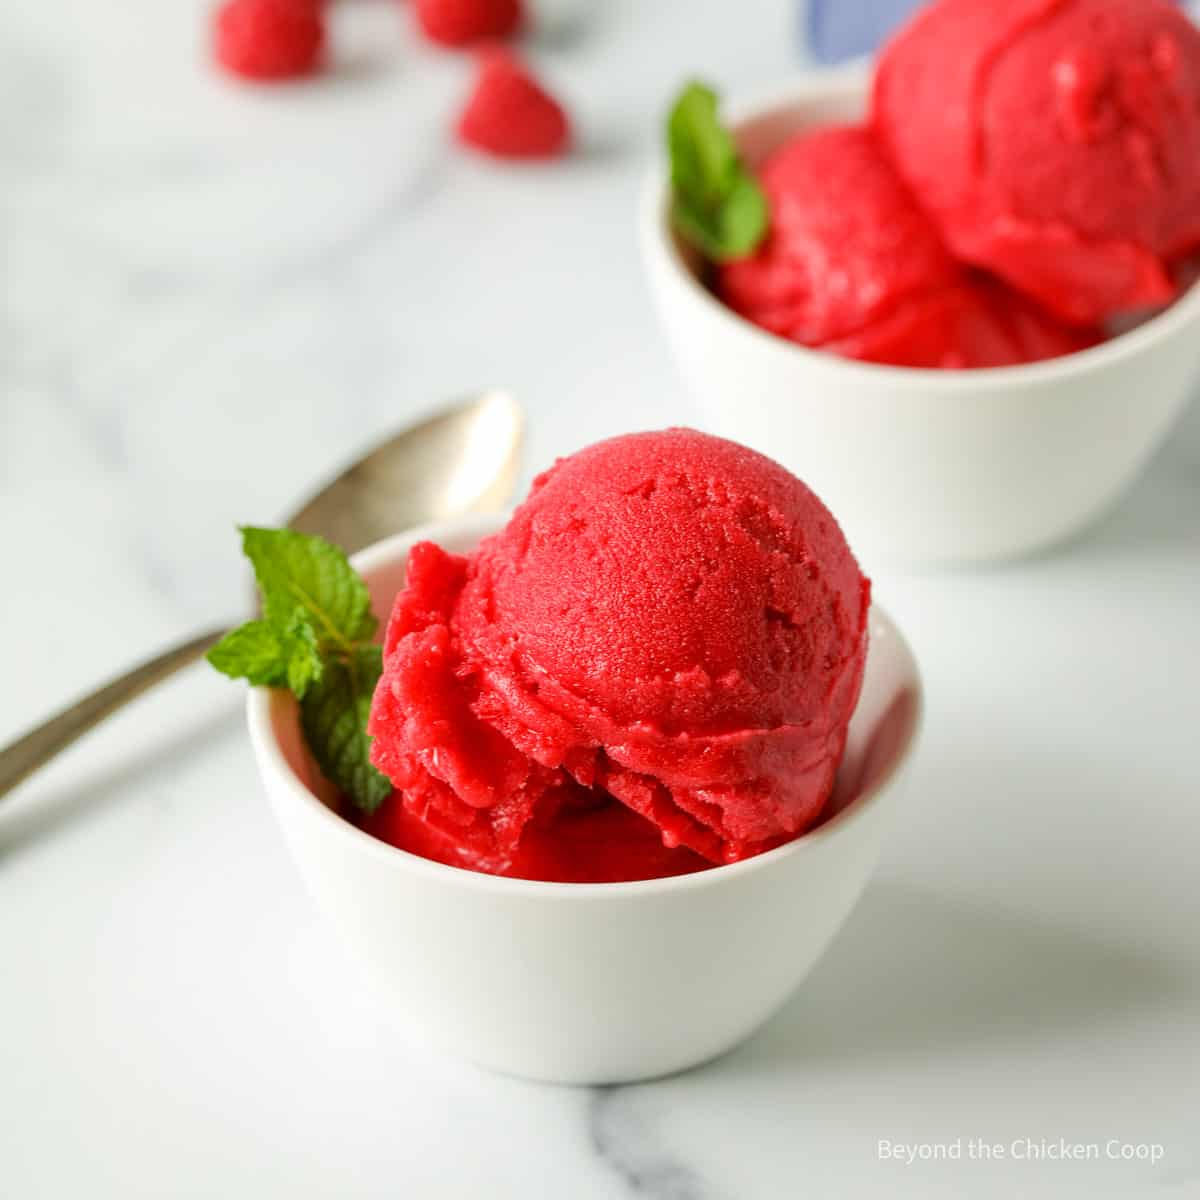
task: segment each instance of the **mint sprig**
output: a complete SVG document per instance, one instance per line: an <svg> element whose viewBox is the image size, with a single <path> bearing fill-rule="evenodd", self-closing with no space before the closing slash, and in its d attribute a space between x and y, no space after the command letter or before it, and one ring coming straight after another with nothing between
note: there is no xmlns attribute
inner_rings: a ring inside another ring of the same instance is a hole
<svg viewBox="0 0 1200 1200"><path fill-rule="evenodd" d="M228 633L207 655L208 661L218 670L234 678L245 678L254 686L282 686L287 683L288 659L281 639L266 621L251 621Z"/></svg>
<svg viewBox="0 0 1200 1200"><path fill-rule="evenodd" d="M708 85L693 81L685 86L670 111L667 127L672 189L672 220L677 231L714 261L723 262L750 256L766 235L769 219L767 199L757 180L743 165L732 138L718 118L718 96Z"/></svg>
<svg viewBox="0 0 1200 1200"><path fill-rule="evenodd" d="M366 586L340 549L319 537L288 530L245 527L241 529L243 551L251 561L262 598L263 616L228 633L207 655L209 662L222 673L258 686L287 687L300 701L301 725L308 747L323 774L362 809L372 813L393 788L389 780L370 763L370 739L365 729L375 686L381 672L381 651L371 640L377 626Z"/></svg>
<svg viewBox="0 0 1200 1200"><path fill-rule="evenodd" d="M381 647L372 644L356 646L351 655L337 658L326 665L318 682L307 691L301 704L301 724L304 737L322 773L337 784L364 811L373 812L392 790L392 783L371 764L369 758L370 738L366 731L375 684L381 672Z"/></svg>

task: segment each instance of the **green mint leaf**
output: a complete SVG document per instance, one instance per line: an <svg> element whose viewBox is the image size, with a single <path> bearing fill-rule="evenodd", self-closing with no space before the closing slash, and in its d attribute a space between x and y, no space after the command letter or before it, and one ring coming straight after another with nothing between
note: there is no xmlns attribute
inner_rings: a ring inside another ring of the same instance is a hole
<svg viewBox="0 0 1200 1200"><path fill-rule="evenodd" d="M320 537L301 534L291 530L243 527L243 550L252 563L263 599L265 619L282 639L294 625L297 609L302 610L319 643L346 652L354 642L371 637L377 624L371 613L369 593L341 550Z"/></svg>
<svg viewBox="0 0 1200 1200"><path fill-rule="evenodd" d="M287 665L286 674L287 686L298 699L303 699L310 685L318 681L324 669L317 637L303 610L298 608L284 640Z"/></svg>
<svg viewBox="0 0 1200 1200"><path fill-rule="evenodd" d="M251 621L225 635L206 655L208 661L219 671L233 678L245 678L255 686L278 686L284 682L288 669L288 660L281 640L273 628L265 621Z"/></svg>
<svg viewBox="0 0 1200 1200"><path fill-rule="evenodd" d="M668 120L668 147L670 152L673 182L683 190L695 193L700 200L707 199L709 193L722 193L738 170L737 154L732 140L720 124L718 116L718 97L712 89L698 82L692 82L684 87L671 110Z"/></svg>
<svg viewBox="0 0 1200 1200"><path fill-rule="evenodd" d="M676 198L672 208L672 222L677 232L693 245L703 252L706 258L715 261L724 261L724 246L718 231L714 230L715 220L711 213L693 207L681 198Z"/></svg>
<svg viewBox="0 0 1200 1200"><path fill-rule="evenodd" d="M767 232L769 217L766 197L754 176L742 165L732 138L719 121L717 94L704 84L693 82L684 87L672 108L667 123L667 141L670 158L672 190L672 219L677 230L713 260L726 261L747 256L755 250Z"/></svg>
<svg viewBox="0 0 1200 1200"><path fill-rule="evenodd" d="M727 197L721 213L721 236L727 258L735 259L745 257L753 253L761 242L768 226L769 218L767 199L760 185L751 175L743 173L737 179Z"/></svg>
<svg viewBox="0 0 1200 1200"><path fill-rule="evenodd" d="M369 762L370 740L366 727L375 685L381 672L381 648L376 645L359 645L349 656L326 659L320 679L310 686L301 703L301 725L307 744L323 774L346 794L362 811L373 812L392 790L392 783Z"/></svg>
<svg viewBox="0 0 1200 1200"><path fill-rule="evenodd" d="M375 685L381 673L382 650L370 640L377 626L366 585L353 569L342 551L323 539L286 530L243 527L243 549L253 565L263 601L263 618L246 624L227 635L208 654L209 661L221 672L257 685L288 688L299 700L301 726L307 746L323 775L360 808L371 813L392 792L392 783L369 763L370 739L366 730Z"/></svg>

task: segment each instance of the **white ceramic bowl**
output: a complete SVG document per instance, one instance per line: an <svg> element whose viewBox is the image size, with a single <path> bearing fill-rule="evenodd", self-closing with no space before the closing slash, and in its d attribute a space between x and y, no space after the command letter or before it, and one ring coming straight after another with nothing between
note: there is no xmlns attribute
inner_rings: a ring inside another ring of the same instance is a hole
<svg viewBox="0 0 1200 1200"><path fill-rule="evenodd" d="M861 558L911 563L966 562L1008 557L1046 546L1080 529L1110 505L1135 478L1184 406L1200 366L1200 286L1139 328L1098 347L1061 359L1026 366L972 371L932 371L861 364L799 346L761 330L723 306L698 280L698 257L679 243L670 229L667 176L660 168L647 185L640 218L642 250L661 316L683 373L703 407L711 429L768 453L805 480L832 509ZM729 118L744 156L753 164L804 126L862 118L866 104L867 78L859 71L803 77L764 96L729 107Z"/></svg>
<svg viewBox="0 0 1200 1200"><path fill-rule="evenodd" d="M744 1038L782 1004L842 925L877 861L885 812L897 795L915 737L921 701L918 673L907 645L887 617L875 609L863 694L853 720L830 819L801 839L752 859L688 876L617 884L561 884L503 879L440 865L389 846L341 819L318 796L326 791L302 745L295 704L286 693L253 689L248 702L249 726L260 772L287 843L318 906L375 969L417 1037L493 1069L547 1081L594 1084L639 1079L683 1069L720 1053ZM409 547L423 536L461 553L499 525L495 519L474 519L400 535L358 554L353 561L369 582L375 611L386 615L402 582Z"/></svg>

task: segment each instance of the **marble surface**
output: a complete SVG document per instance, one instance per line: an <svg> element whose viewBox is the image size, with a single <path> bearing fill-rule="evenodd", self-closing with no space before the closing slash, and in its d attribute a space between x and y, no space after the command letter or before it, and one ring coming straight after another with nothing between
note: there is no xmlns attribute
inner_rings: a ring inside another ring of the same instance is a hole
<svg viewBox="0 0 1200 1200"><path fill-rule="evenodd" d="M928 723L908 802L861 908L797 997L751 1042L705 1069L643 1086L592 1091L527 1085L438 1058L407 1037L303 895L257 786L236 690L198 667L121 716L0 806L0 1192L6 1197L449 1197L712 1198L1200 1195L1200 895L1194 870L1200 822L1196 681L1200 676L1200 408L1194 405L1138 486L1105 522L1055 554L994 571L930 576L875 570L877 593L910 634L929 682ZM424 51L395 3L349 0L336 10L336 70L311 86L256 92L217 79L204 64L205 7L145 0L109 5L8 0L0 17L0 338L0 530L6 551L0 600L0 741L104 676L245 602L232 525L274 519L329 466L444 398L493 382L514 388L532 413L526 478L556 454L620 430L698 420L657 335L632 238L634 200L665 101L683 73L700 70L732 89L796 70L793 4L766 2L732 20L720 0L555 4L530 51L579 113L583 147L563 166L507 170L456 153L441 134L466 77L462 60ZM950 1146L961 1137L962 1157L906 1164L879 1155L879 1141ZM1013 1158L1027 1140L1096 1143L1098 1159ZM1162 1146L1156 1162L1108 1159L1109 1141ZM969 1158L970 1138L1004 1146L1005 1158Z"/></svg>

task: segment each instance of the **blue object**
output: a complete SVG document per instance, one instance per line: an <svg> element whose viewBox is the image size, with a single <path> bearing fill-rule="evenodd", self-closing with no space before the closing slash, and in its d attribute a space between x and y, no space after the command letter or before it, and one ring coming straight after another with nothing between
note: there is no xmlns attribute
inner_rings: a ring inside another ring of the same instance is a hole
<svg viewBox="0 0 1200 1200"><path fill-rule="evenodd" d="M804 23L803 36L815 61L831 64L873 52L891 33L922 5L922 0L800 0ZM1187 6L1194 16L1200 19L1200 0L1188 0ZM991 0L1001 4L1005 0Z"/></svg>
<svg viewBox="0 0 1200 1200"><path fill-rule="evenodd" d="M921 5L921 0L808 0L804 5L807 46L816 60L823 63L836 63L871 52Z"/></svg>

